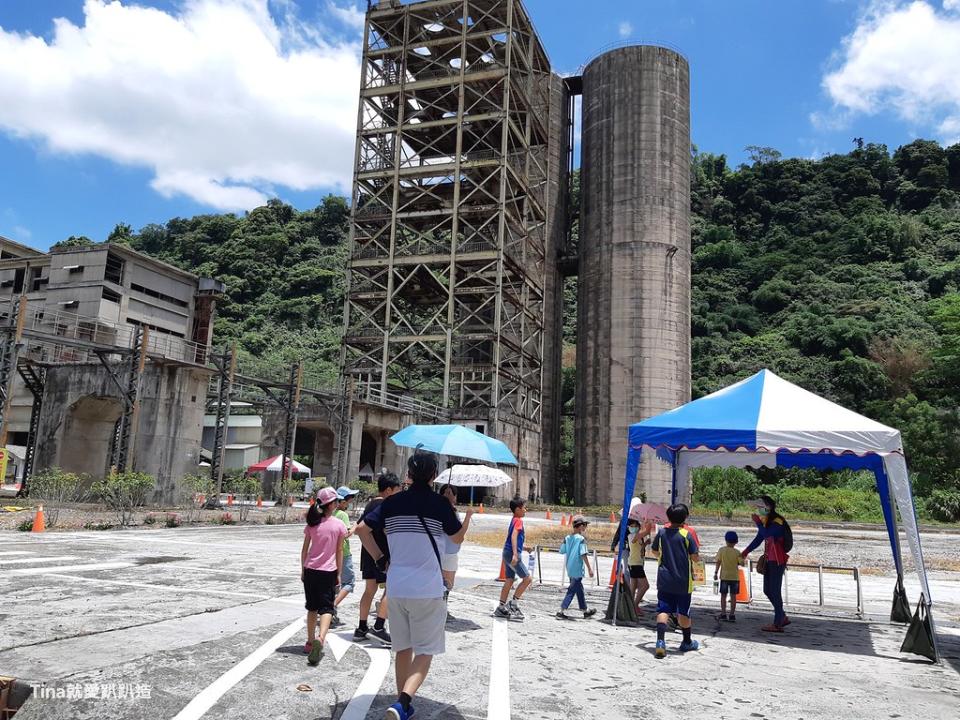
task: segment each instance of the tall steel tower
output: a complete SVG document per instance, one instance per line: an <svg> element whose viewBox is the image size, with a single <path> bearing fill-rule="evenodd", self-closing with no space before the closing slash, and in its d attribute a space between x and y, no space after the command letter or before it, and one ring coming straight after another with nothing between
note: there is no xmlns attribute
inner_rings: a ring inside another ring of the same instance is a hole
<svg viewBox="0 0 960 720"><path fill-rule="evenodd" d="M549 62L520 0L433 0L408 4L384 0L371 6L366 16L353 192L353 212L343 354L344 371L362 391L375 395L393 393L433 402L450 409L452 420L474 424L506 441L521 460L519 491L525 492L528 480L539 480L544 308L544 286L554 264L544 262L548 252L548 181L551 78Z"/></svg>

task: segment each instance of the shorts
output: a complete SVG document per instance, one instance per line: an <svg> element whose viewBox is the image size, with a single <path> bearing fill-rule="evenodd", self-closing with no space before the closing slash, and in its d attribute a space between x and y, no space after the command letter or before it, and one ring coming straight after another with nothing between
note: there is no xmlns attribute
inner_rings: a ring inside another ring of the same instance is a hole
<svg viewBox="0 0 960 720"><path fill-rule="evenodd" d="M522 552L518 557L517 565L511 565L513 556L511 552L504 552L502 556L505 567L505 577L509 580L517 578L523 579L529 577L529 572L524 563L522 557Z"/></svg>
<svg viewBox="0 0 960 720"><path fill-rule="evenodd" d="M355 585L355 574L352 556L352 554L343 556L343 563L341 571L341 577L340 590L343 591L352 592Z"/></svg>
<svg viewBox="0 0 960 720"><path fill-rule="evenodd" d="M334 614L337 575L337 571L327 571L304 568L303 586L306 600L305 607L308 611L313 611L323 614Z"/></svg>
<svg viewBox="0 0 960 720"><path fill-rule="evenodd" d="M646 577L645 569L643 563L638 565L629 565L629 575L631 579L641 579Z"/></svg>
<svg viewBox="0 0 960 720"><path fill-rule="evenodd" d="M658 601L657 612L680 615L690 617L690 610L692 594L677 594L658 592Z"/></svg>
<svg viewBox="0 0 960 720"><path fill-rule="evenodd" d="M445 653L445 627L447 616L447 605L442 598L398 598L390 597L390 613L389 626L393 651L412 649L416 655L439 655Z"/></svg>
<svg viewBox="0 0 960 720"><path fill-rule="evenodd" d="M452 572L456 572L458 569L458 554L442 554L441 567L443 571Z"/></svg>
<svg viewBox="0 0 960 720"><path fill-rule="evenodd" d="M730 594L735 596L739 593L740 585L739 580L735 581L721 580L720 582L719 591L721 595Z"/></svg>
<svg viewBox="0 0 960 720"><path fill-rule="evenodd" d="M364 550L361 554L360 569L361 567L361 578L365 580L375 580L380 585L386 584L386 574L378 569L372 557Z"/></svg>

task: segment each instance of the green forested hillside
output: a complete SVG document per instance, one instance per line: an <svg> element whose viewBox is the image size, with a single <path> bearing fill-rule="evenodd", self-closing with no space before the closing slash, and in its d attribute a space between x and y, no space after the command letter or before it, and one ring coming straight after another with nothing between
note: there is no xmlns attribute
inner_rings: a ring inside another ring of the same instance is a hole
<svg viewBox="0 0 960 720"><path fill-rule="evenodd" d="M933 516L960 518L960 426L957 421L960 336L960 144L944 150L935 142L915 141L890 155L884 146L864 145L849 154L825 157L821 160L779 159L774 151L756 148L752 165L730 170L723 157L704 154L695 156L693 182L693 384L695 396L710 392L765 366L802 386L902 430L919 494L929 499Z"/></svg>
<svg viewBox="0 0 960 720"><path fill-rule="evenodd" d="M960 517L960 425L956 416L960 390L960 144L946 149L931 141L916 141L890 154L884 146L865 144L850 153L816 160L782 159L770 148L753 148L753 163L733 169L723 157L699 152L693 158L693 395L699 396L766 367L808 388L903 430L918 490L938 517ZM136 233L121 224L110 237L193 271L225 280L229 292L216 326L218 344L238 339L250 370L276 368L298 357L307 357L310 375L334 377L341 319L348 208L344 198L327 197L315 210L300 212L276 200L244 216L206 215L146 227Z"/></svg>

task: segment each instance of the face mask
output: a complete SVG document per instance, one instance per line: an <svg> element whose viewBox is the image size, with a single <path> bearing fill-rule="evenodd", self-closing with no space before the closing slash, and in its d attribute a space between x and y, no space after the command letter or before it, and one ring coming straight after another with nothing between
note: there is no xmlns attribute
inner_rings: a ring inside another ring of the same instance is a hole
<svg viewBox="0 0 960 720"><path fill-rule="evenodd" d="M769 512L769 510L765 507L758 509L758 514L761 516L767 516Z"/></svg>
<svg viewBox="0 0 960 720"><path fill-rule="evenodd" d="M640 529L635 527L631 527L630 529L629 527L629 534L632 535L636 535Z"/></svg>

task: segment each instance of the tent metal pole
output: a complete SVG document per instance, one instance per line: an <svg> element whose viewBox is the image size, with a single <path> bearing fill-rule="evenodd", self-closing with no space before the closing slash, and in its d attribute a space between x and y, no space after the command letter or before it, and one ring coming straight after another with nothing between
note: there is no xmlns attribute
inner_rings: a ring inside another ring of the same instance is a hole
<svg viewBox="0 0 960 720"><path fill-rule="evenodd" d="M887 500L889 507L893 531L894 549L896 556L896 564L898 572L898 578L902 584L903 574L902 570L903 564L899 532L899 525L897 519L897 509L892 482L889 475L884 467L884 474L886 478L887 488Z"/></svg>

